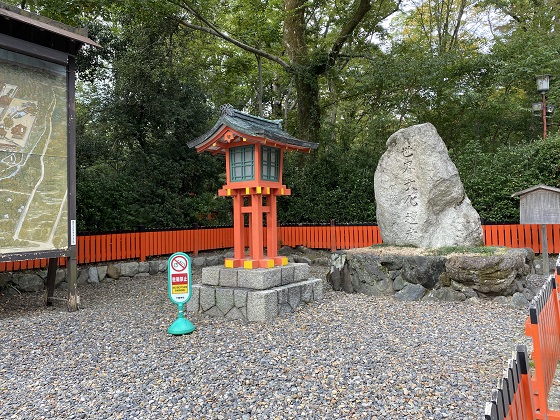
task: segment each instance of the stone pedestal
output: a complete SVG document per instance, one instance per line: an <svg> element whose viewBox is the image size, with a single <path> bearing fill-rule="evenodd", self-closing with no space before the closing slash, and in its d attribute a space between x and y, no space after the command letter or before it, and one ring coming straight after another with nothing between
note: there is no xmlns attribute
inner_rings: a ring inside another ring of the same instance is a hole
<svg viewBox="0 0 560 420"><path fill-rule="evenodd" d="M202 283L193 285L192 297L187 304L187 310L211 316L250 321L268 321L273 319L281 313L291 312L297 307L304 303L321 300L323 296L323 287L321 279L309 279L309 265L304 263L293 263L281 267L254 269L215 267L205 267L202 271Z"/></svg>

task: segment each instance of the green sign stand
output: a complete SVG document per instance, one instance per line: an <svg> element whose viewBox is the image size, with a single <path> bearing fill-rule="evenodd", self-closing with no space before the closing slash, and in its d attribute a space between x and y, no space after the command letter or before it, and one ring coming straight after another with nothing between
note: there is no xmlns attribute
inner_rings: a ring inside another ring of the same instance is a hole
<svg viewBox="0 0 560 420"><path fill-rule="evenodd" d="M178 317L172 324L168 329L168 333L175 335L179 335L188 334L194 331L195 329L194 325L189 320L184 317L183 304L178 304Z"/></svg>
<svg viewBox="0 0 560 420"><path fill-rule="evenodd" d="M168 294L171 301L178 305L178 317L168 329L168 333L175 335L180 335L192 333L195 329L194 325L190 321L184 317L184 304L192 297L192 274L190 257L186 253L179 252L172 255L168 261Z"/></svg>

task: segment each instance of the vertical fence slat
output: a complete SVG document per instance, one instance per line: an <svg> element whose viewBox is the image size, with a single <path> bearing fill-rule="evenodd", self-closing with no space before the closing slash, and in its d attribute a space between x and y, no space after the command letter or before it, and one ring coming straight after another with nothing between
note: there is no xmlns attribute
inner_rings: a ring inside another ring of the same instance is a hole
<svg viewBox="0 0 560 420"><path fill-rule="evenodd" d="M186 242L186 246L188 250L187 252L193 252L194 250L194 231L192 230L188 230L185 238Z"/></svg>
<svg viewBox="0 0 560 420"><path fill-rule="evenodd" d="M552 253L554 248L553 237L553 229L552 225L548 224L547 226L546 224L547 240L547 247L548 253Z"/></svg>
<svg viewBox="0 0 560 420"><path fill-rule="evenodd" d="M81 260L83 256L83 243L84 237L82 236L77 236L76 241L76 260L78 264L81 264Z"/></svg>
<svg viewBox="0 0 560 420"><path fill-rule="evenodd" d="M518 229L518 225L510 225L511 233L511 239L512 245L510 245L514 248L518 248L519 246L519 240Z"/></svg>
<svg viewBox="0 0 560 420"><path fill-rule="evenodd" d="M110 256L110 247L111 235L102 235L102 261L111 261Z"/></svg>
<svg viewBox="0 0 560 420"><path fill-rule="evenodd" d="M95 238L95 256L94 261L97 262L104 261L103 255L104 239L103 235L96 235Z"/></svg>
<svg viewBox="0 0 560 420"><path fill-rule="evenodd" d="M549 249L551 253L558 254L560 253L560 225L550 225L551 229L551 234L549 235L549 239L552 240L552 245Z"/></svg>
<svg viewBox="0 0 560 420"><path fill-rule="evenodd" d="M87 236L85 242L84 252L85 254L85 258L84 262L86 263L90 263L91 259L91 236Z"/></svg>
<svg viewBox="0 0 560 420"><path fill-rule="evenodd" d="M531 244L529 243L530 237L530 226L528 225L519 225L518 231L519 235L519 246L522 247L526 247Z"/></svg>
<svg viewBox="0 0 560 420"><path fill-rule="evenodd" d="M505 239L505 246L508 247L512 247L512 238L511 229L509 225L502 225L502 229L504 233Z"/></svg>
<svg viewBox="0 0 560 420"><path fill-rule="evenodd" d="M540 230L540 226L537 224L532 224L531 227L531 234L532 232L531 242L533 249L536 253L540 253L542 249L541 245Z"/></svg>
<svg viewBox="0 0 560 420"><path fill-rule="evenodd" d="M488 226L483 226L483 228L484 244L487 246L492 246L490 230Z"/></svg>
<svg viewBox="0 0 560 420"><path fill-rule="evenodd" d="M124 241L123 253L124 259L128 259L133 258L136 252L135 242L133 240L133 233L129 233L124 235L125 243Z"/></svg>

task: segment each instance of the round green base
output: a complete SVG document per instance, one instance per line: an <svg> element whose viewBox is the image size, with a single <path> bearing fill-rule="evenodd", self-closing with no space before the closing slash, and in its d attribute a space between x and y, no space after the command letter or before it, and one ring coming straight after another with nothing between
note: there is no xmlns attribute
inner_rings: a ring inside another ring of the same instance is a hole
<svg viewBox="0 0 560 420"><path fill-rule="evenodd" d="M168 329L168 333L175 335L179 335L188 334L194 331L195 329L194 325L186 318L177 318Z"/></svg>

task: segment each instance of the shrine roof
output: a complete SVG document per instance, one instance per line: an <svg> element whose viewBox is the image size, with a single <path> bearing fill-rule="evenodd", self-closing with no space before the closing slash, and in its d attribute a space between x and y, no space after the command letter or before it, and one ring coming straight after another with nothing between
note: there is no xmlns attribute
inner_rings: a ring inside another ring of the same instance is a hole
<svg viewBox="0 0 560 420"><path fill-rule="evenodd" d="M270 120L259 117L234 109L230 104L221 106L222 113L218 120L211 129L201 136L194 140L188 142L188 146L197 149L197 151L207 150L215 153L224 153L226 149L225 144L233 141L223 139L224 132L229 128L239 137L248 138L252 141L265 143L270 142L278 146L285 146L289 149L304 151L318 148L318 143L309 142L298 139L289 134L282 129L281 120Z"/></svg>

